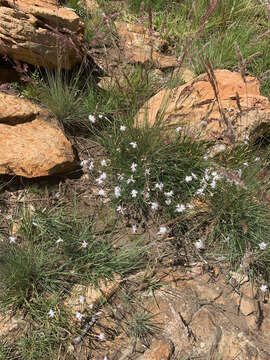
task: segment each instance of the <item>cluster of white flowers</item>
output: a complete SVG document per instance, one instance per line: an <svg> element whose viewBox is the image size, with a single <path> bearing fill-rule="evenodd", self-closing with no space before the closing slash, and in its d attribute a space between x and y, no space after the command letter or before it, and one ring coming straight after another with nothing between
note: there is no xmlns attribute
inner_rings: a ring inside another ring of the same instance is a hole
<svg viewBox="0 0 270 360"><path fill-rule="evenodd" d="M218 174L217 171L207 168L206 170L205 168L204 174L200 182L200 186L196 193L197 195L204 196L205 194L206 189L210 186L213 189L217 188L216 187L217 181L221 179L221 175Z"/></svg>
<svg viewBox="0 0 270 360"><path fill-rule="evenodd" d="M97 123L96 122L96 118L95 115L90 114L88 117L89 121L93 124ZM98 118L101 119L103 118L103 115L102 114L98 114Z"/></svg>

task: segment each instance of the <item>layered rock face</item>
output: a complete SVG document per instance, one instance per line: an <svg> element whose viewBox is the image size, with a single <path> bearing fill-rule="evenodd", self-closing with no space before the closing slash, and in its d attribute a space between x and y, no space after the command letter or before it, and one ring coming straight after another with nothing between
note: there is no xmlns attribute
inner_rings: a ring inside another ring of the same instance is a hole
<svg viewBox="0 0 270 360"><path fill-rule="evenodd" d="M83 23L74 11L59 6L57 0L0 0L0 54L4 54L16 60L29 63L33 65L55 68L59 65L66 69L70 69L77 63L81 61L81 56L76 49L79 39L82 39Z"/></svg>
<svg viewBox="0 0 270 360"><path fill-rule="evenodd" d="M7 94L0 92L0 174L14 175L18 175L30 178L62 173L73 170L76 166L75 156L73 152L71 144L57 125L48 120L48 113L29 101Z"/></svg>
<svg viewBox="0 0 270 360"><path fill-rule="evenodd" d="M239 73L231 72L227 70L215 70L216 94L214 88L209 79L207 74L203 74L183 85L172 89L163 89L149 100L141 109L136 119L140 127L146 120L151 126L158 120L162 121L165 127L173 127L183 124L200 132L202 137L211 140L233 135L235 139L241 141L247 136L256 132L256 128L263 123L269 123L270 119L270 104L267 98L260 95L259 84L258 80L253 77L247 76L245 82Z"/></svg>

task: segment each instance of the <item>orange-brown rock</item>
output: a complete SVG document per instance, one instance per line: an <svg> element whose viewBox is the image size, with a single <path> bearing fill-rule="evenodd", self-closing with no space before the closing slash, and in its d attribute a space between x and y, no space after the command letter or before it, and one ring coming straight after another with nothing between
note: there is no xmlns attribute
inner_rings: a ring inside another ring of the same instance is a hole
<svg viewBox="0 0 270 360"><path fill-rule="evenodd" d="M16 60L26 62L35 65L55 68L59 65L66 69L70 69L77 63L81 61L81 57L69 40L70 38L70 32L72 32L80 37L82 32L82 22L75 12L57 5L57 0L39 0L35 1L31 0L0 0L0 53L5 54ZM51 29L53 28L57 29L58 35ZM73 42L77 45L74 37Z"/></svg>
<svg viewBox="0 0 270 360"><path fill-rule="evenodd" d="M140 62L140 63L153 62L157 67L161 68L176 67L178 63L176 56L172 55L165 55L161 52L164 42L159 38L158 33L154 31L150 34L149 30L143 26L139 25L134 25L126 23L120 22L116 22L115 24L120 40L120 45L123 50L125 58L131 63L135 63Z"/></svg>
<svg viewBox="0 0 270 360"><path fill-rule="evenodd" d="M260 95L258 80L253 77L246 76L246 84L239 73L234 73L227 70L216 70L215 75L219 100L216 99L215 92L209 80L207 74L203 74L184 85L172 89L163 89L148 101L140 110L136 118L136 122L140 125L147 120L151 127L158 118L159 122L161 115L164 127L173 128L180 124L185 124L190 128L199 131L203 138L214 139L231 136L238 140L243 140L247 134L256 132L258 125L262 123L269 123L270 117L270 104L267 98ZM225 121L221 113L223 112L225 116ZM222 112L218 110L220 105Z"/></svg>
<svg viewBox="0 0 270 360"><path fill-rule="evenodd" d="M76 168L75 156L73 152L71 144L64 135L61 129L55 124L48 120L48 115L45 111L29 101L19 98L14 95L5 94L0 92L0 174L18 175L30 178L44 176L66 172Z"/></svg>
<svg viewBox="0 0 270 360"><path fill-rule="evenodd" d="M169 341L165 339L158 339L152 342L150 349L146 350L144 354L140 357L139 356L138 360L166 360L170 359L173 348L172 343Z"/></svg>

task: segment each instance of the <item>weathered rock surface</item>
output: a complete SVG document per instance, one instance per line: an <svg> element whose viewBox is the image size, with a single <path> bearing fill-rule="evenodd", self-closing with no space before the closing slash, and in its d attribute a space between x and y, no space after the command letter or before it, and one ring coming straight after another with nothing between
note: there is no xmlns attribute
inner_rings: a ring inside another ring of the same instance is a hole
<svg viewBox="0 0 270 360"><path fill-rule="evenodd" d="M144 354L140 357L139 356L138 360L169 360L172 354L173 347L172 343L165 339L158 339L152 342L150 349L146 350Z"/></svg>
<svg viewBox="0 0 270 360"><path fill-rule="evenodd" d="M125 58L131 63L136 63L138 62L143 63L150 62L154 62L157 67L161 68L176 67L178 63L177 58L173 55L166 55L162 54L161 50L164 45L164 41L159 38L158 33L154 31L150 34L149 30L143 26L139 25L134 25L126 23L120 22L114 22L120 39L120 45L123 50Z"/></svg>
<svg viewBox="0 0 270 360"><path fill-rule="evenodd" d="M62 131L59 127L48 120L48 114L41 108L29 101L19 98L14 95L5 94L0 92L0 173L10 175L18 175L30 178L68 172L76 167L75 156L72 149L71 143L67 140Z"/></svg>
<svg viewBox="0 0 270 360"><path fill-rule="evenodd" d="M167 284L163 289L155 292L155 299L148 295L144 299L144 306L156 315L153 320L161 325L163 336L174 344L176 353L179 358L203 358L232 360L236 358L240 360L265 360L270 358L269 335L266 330L269 326L269 304L260 302L261 315L255 306L251 309L253 314L242 307L240 303L244 296L240 286L239 293L235 292L234 288L227 284L226 277L221 273L213 271L213 275L206 273L190 278L191 274L177 270L161 277L163 284ZM250 303L256 304L260 299L250 298Z"/></svg>
<svg viewBox="0 0 270 360"><path fill-rule="evenodd" d="M0 53L5 54L16 60L26 62L35 65L56 68L59 63L63 68L68 69L72 68L75 64L81 61L81 57L69 40L70 40L70 31L79 37L82 36L82 22L75 12L57 5L57 0L39 0L35 1L31 0L0 0ZM49 28L47 26L57 29L58 35ZM75 36L72 40L76 44Z"/></svg>
<svg viewBox="0 0 270 360"><path fill-rule="evenodd" d="M146 118L151 127L162 112L162 119L165 127L172 128L180 124L185 124L190 128L199 131L203 138L212 139L227 137L232 137L237 140L243 140L245 136L254 133L256 136L256 128L262 123L270 123L270 104L267 98L260 95L258 79L248 76L246 78L246 84L239 73L234 73L227 70L216 70L215 73L219 101L217 101L214 90L208 78L207 74L203 74L184 85L173 89L163 89L153 97L142 107L137 116L136 120L140 127ZM220 105L226 118L225 121L219 110Z"/></svg>

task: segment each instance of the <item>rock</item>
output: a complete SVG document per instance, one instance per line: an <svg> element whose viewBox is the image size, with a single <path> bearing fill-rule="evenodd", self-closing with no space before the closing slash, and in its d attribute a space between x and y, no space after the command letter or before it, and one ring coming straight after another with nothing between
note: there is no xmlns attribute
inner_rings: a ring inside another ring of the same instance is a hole
<svg viewBox="0 0 270 360"><path fill-rule="evenodd" d="M71 143L67 140L62 131L59 127L48 120L49 115L41 108L27 100L19 98L14 95L5 94L0 92L0 174L17 175L30 178L62 173L73 170L76 166L75 156L73 152Z"/></svg>
<svg viewBox="0 0 270 360"><path fill-rule="evenodd" d="M82 312L88 309L90 309L100 305L111 297L117 289L120 281L120 278L117 274L114 281L100 281L99 287L95 287L91 285L86 286L79 284L74 285L72 289L68 298L66 299L64 304L74 313L78 312L76 311ZM85 299L80 302L81 295Z"/></svg>
<svg viewBox="0 0 270 360"><path fill-rule="evenodd" d="M165 339L159 339L152 342L150 349L146 350L144 354L137 359L139 360L169 360L171 356L173 348L173 346L171 342Z"/></svg>
<svg viewBox="0 0 270 360"><path fill-rule="evenodd" d="M255 312L256 310L255 300L248 297L244 295L239 298L239 303L240 311L241 311L243 315L247 316Z"/></svg>
<svg viewBox="0 0 270 360"><path fill-rule="evenodd" d="M267 98L260 95L259 88L259 82L254 77L246 76L246 85L241 77L240 73L234 73L227 70L215 70L215 74L220 101L227 120L227 126L220 114L217 100L216 100L214 91L208 78L207 74L203 74L184 85L177 87L172 90L168 89L163 89L153 97L141 108L136 117L135 122L140 126L144 124L146 117L150 126L153 126L159 113L162 113L162 120L166 129L174 128L180 124L184 124L190 128L199 132L202 138L210 140L223 138L234 137L236 141L241 141L245 139L246 135L252 134L256 134L256 129L260 124L266 122L269 126L270 114L270 104Z"/></svg>
<svg viewBox="0 0 270 360"><path fill-rule="evenodd" d="M176 56L172 55L164 55L161 51L163 46L165 46L165 42L160 39L158 33L153 31L151 35L149 31L144 26L140 25L134 25L126 23L120 22L115 22L116 29L118 33L120 41L120 45L123 50L124 55L128 62L133 63L143 63L152 62L159 68L163 69L164 68L175 67L179 64Z"/></svg>
<svg viewBox="0 0 270 360"><path fill-rule="evenodd" d="M95 1L97 0L81 0L82 5L91 13L96 11L99 10L100 10L100 8L97 2Z"/></svg>
<svg viewBox="0 0 270 360"><path fill-rule="evenodd" d="M57 6L57 0L39 0L35 1L31 0L6 0L0 2L0 45L1 53L7 55L16 60L26 62L34 65L55 68L60 64L63 68L68 69L72 68L75 64L81 61L81 56L70 40L71 36L71 31L74 35L72 38L73 44L78 47L78 41L82 39L83 25L79 17L74 11L61 7ZM54 33L50 27L56 28L57 32Z"/></svg>
<svg viewBox="0 0 270 360"><path fill-rule="evenodd" d="M0 337L3 338L8 336L12 336L13 340L17 337L22 335L22 331L24 331L29 327L26 320L24 318L23 314L19 312L14 317L14 314L10 311L3 313L1 311L0 316Z"/></svg>

